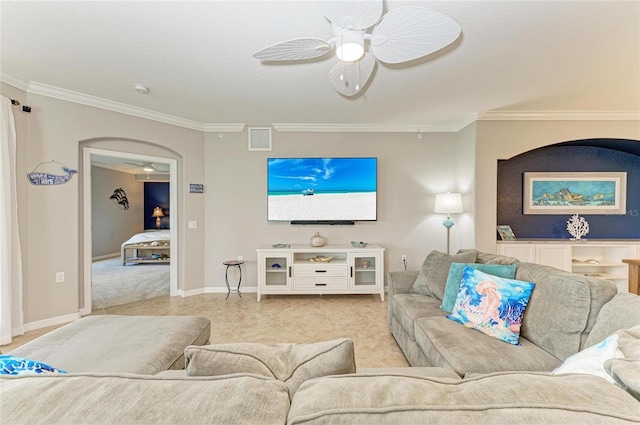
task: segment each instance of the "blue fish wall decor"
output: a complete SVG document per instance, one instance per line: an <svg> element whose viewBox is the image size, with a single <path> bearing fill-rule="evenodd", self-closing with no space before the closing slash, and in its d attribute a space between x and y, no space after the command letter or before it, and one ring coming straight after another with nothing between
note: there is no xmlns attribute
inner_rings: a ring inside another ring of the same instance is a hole
<svg viewBox="0 0 640 425"><path fill-rule="evenodd" d="M41 165L46 164L45 162L38 164L34 170L34 171L28 174L29 181L34 185L58 185L66 183L71 179L74 174L78 173L78 171L71 169L60 163L55 161L51 161L50 163L56 163L60 165L62 170L66 173L64 175L54 174L42 172L35 172Z"/></svg>

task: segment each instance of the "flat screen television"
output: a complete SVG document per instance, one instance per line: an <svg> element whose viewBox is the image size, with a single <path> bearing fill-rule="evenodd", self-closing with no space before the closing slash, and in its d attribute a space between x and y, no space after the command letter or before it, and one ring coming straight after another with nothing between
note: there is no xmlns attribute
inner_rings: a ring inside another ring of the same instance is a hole
<svg viewBox="0 0 640 425"><path fill-rule="evenodd" d="M348 158L269 158L267 166L268 194L268 221L290 221L294 224L325 222L329 224L350 224L355 221L374 221L377 217L377 158L367 157L352 157Z"/></svg>

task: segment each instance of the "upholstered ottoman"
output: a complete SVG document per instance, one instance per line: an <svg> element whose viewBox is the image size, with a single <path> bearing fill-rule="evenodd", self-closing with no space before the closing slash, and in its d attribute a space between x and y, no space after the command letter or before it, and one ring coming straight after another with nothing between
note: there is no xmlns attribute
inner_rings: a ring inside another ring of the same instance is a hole
<svg viewBox="0 0 640 425"><path fill-rule="evenodd" d="M9 354L16 356L36 360L69 372L130 373L152 375L168 369L181 369L185 368L184 351L188 345L202 345L208 342L210 334L210 320L202 317L182 316L133 316L99 315L86 317L59 328L20 347Z"/></svg>

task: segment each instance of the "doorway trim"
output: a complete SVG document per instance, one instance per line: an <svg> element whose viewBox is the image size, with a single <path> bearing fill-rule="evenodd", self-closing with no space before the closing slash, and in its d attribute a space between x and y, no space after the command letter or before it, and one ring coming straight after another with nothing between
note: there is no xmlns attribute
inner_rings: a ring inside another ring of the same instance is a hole
<svg viewBox="0 0 640 425"><path fill-rule="evenodd" d="M176 159L144 155L87 147L83 147L83 258L83 303L79 311L81 316L91 314L92 310L92 298L91 294L92 276L92 220L91 159L92 155L148 162L164 163L169 165L170 198L169 207L172 213L169 215L170 229L170 296L178 296L178 266L180 262L178 246L178 218L177 163Z"/></svg>

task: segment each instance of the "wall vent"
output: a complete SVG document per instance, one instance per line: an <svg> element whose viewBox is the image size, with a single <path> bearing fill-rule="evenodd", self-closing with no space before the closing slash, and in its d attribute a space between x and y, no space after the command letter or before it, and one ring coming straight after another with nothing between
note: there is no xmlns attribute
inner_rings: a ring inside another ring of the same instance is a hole
<svg viewBox="0 0 640 425"><path fill-rule="evenodd" d="M248 151L272 151L271 133L271 127L248 127Z"/></svg>

